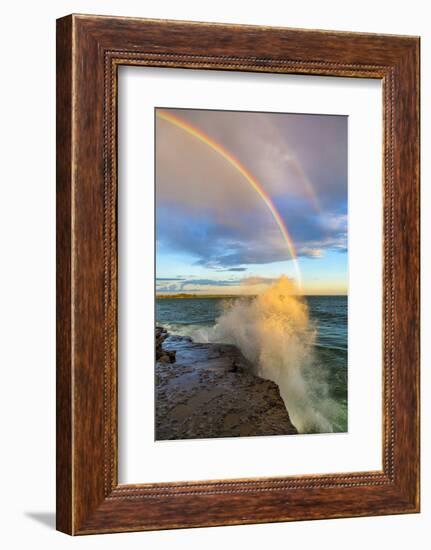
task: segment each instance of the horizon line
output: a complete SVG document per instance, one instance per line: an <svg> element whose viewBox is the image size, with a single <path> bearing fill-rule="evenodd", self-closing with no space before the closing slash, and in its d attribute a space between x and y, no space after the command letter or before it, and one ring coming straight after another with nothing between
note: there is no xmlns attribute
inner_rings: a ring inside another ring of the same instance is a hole
<svg viewBox="0 0 431 550"><path fill-rule="evenodd" d="M184 293L180 292L176 293L157 293L156 291L155 296L156 298L163 297L176 297L180 296L185 297L242 297L251 297L259 295L259 293L220 293ZM348 293L296 293L291 295L300 296L348 296Z"/></svg>

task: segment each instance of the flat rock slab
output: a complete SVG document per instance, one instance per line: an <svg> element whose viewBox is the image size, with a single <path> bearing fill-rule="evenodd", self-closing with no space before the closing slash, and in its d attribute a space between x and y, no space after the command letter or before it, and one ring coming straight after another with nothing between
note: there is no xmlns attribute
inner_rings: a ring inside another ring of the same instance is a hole
<svg viewBox="0 0 431 550"><path fill-rule="evenodd" d="M166 351L176 351L176 359L174 363L156 362L156 440L196 439L222 437L229 437L296 434L297 430L292 424L276 384L253 374L251 366L236 347L230 345L193 343L189 338L168 335L164 340L162 346Z"/></svg>

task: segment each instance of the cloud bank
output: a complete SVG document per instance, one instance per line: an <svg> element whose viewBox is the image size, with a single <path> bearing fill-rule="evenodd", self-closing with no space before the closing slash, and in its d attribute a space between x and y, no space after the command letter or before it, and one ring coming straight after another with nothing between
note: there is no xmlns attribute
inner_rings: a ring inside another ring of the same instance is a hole
<svg viewBox="0 0 431 550"><path fill-rule="evenodd" d="M271 199L284 222L295 245L297 256L318 261L329 251L347 252L347 118L339 116L305 115L188 110L170 110L175 114L221 143L259 182ZM213 149L167 121L156 118L156 230L157 256L173 254L186 256L192 264L216 271L244 272L248 267L289 260L290 256L279 229L262 198L238 171ZM181 283L186 286L185 281L165 281L165 285Z"/></svg>

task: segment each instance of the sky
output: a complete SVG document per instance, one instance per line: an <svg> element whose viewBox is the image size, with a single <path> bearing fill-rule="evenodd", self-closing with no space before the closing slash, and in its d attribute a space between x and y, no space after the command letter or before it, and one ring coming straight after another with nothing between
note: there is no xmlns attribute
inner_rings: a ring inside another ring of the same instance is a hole
<svg viewBox="0 0 431 550"><path fill-rule="evenodd" d="M347 294L348 265L347 250L347 117L343 116L180 109L156 109L156 293L161 294L189 293L198 294L257 294L284 274L294 280L300 292L310 295Z"/></svg>

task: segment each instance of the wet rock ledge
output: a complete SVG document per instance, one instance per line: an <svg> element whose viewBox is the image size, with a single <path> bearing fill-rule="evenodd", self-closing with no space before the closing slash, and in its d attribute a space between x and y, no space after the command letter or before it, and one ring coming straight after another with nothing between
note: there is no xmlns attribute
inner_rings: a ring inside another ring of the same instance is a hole
<svg viewBox="0 0 431 550"><path fill-rule="evenodd" d="M236 347L222 344L203 344L193 343L189 338L171 335L162 327L156 327L156 440L194 439L205 438L296 434L297 430L291 422L276 384L258 377L252 373L252 367Z"/></svg>
<svg viewBox="0 0 431 550"><path fill-rule="evenodd" d="M157 326L155 330L155 338L156 358L156 362L165 363L174 363L176 358L176 350L168 350L164 349L162 345L164 341L168 336L168 332L165 328Z"/></svg>

